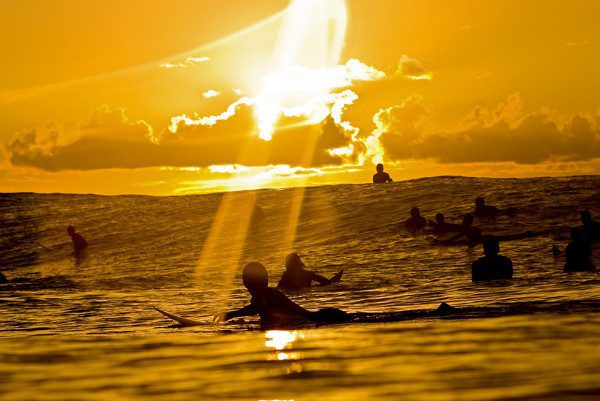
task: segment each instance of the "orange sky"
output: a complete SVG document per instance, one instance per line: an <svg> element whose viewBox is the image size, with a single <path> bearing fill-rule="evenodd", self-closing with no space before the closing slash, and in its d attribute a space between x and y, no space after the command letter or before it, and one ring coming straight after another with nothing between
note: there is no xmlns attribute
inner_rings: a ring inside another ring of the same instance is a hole
<svg viewBox="0 0 600 401"><path fill-rule="evenodd" d="M0 3L0 47L4 62L0 64L0 191L178 194L273 186L306 185L369 181L374 162L384 161L393 178L402 179L441 174L496 176L531 176L600 173L600 76L600 28L595 20L600 11L600 4L583 0L570 1L382 0L301 0L283 15L289 1L259 0L198 1L24 0ZM343 47L338 48L335 36L345 29ZM262 140L267 134L272 127L272 140Z"/></svg>

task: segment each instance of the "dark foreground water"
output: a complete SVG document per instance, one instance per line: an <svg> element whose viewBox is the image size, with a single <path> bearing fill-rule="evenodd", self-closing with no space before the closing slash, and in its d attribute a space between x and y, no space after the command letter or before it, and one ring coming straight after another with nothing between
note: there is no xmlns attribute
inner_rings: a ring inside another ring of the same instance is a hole
<svg viewBox="0 0 600 401"><path fill-rule="evenodd" d="M600 275L596 273L563 274L563 257L553 255L551 246L566 247L569 226L577 225L580 209L600 214L600 177L590 177L499 180L442 177L383 185L350 185L180 197L0 194L0 269L12 282L0 287L0 400L191 399L279 399L534 400L597 399L600 394ZM266 264L274 284L282 274L285 254L297 250L307 265L326 276L345 268L342 283L287 295L309 309L333 305L352 312L369 312L362 323L261 332L252 319L228 324L212 324L212 315L225 309L242 306L250 298L241 286L240 273L245 262L257 260ZM519 209L517 217L475 223L488 233L506 234L531 230L541 233L533 238L503 243L503 253L513 259L516 278L509 282L472 284L468 265L482 254L480 249L463 246L438 246L428 231L416 235L405 231L400 223L417 204L427 218L442 210L449 220L459 220L479 194L491 204ZM72 256L64 228L73 223L91 244L83 257ZM194 328L178 329L152 309L153 305L204 323ZM457 316L429 318L417 311L434 309L442 301L461 308ZM255 201L267 216L262 223L248 221ZM600 250L596 245L593 260L600 266Z"/></svg>

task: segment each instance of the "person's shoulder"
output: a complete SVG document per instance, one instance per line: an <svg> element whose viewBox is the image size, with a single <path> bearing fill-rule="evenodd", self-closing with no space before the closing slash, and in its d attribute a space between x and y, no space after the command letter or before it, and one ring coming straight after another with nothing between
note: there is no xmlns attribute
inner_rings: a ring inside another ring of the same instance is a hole
<svg viewBox="0 0 600 401"><path fill-rule="evenodd" d="M472 268L481 268L485 266L488 262L488 261L487 257L483 256L476 260L472 263Z"/></svg>

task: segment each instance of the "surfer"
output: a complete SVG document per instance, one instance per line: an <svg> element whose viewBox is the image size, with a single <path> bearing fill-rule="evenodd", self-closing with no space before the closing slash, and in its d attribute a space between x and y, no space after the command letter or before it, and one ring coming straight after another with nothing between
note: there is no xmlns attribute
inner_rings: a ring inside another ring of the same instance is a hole
<svg viewBox="0 0 600 401"><path fill-rule="evenodd" d="M281 278L277 286L277 288L288 290L297 290L308 287L311 287L313 281L317 282L321 285L327 285L339 281L343 273L343 269L330 279L326 278L306 269L306 267L297 253L291 253L286 257L285 264L286 269Z"/></svg>
<svg viewBox="0 0 600 401"><path fill-rule="evenodd" d="M392 178L390 177L388 173L384 172L384 168L383 164L379 163L376 167L376 174L374 174L373 179L373 183L382 183L393 182Z"/></svg>
<svg viewBox="0 0 600 401"><path fill-rule="evenodd" d="M427 225L427 221L424 217L420 215L420 209L417 207L413 207L410 212L411 215L412 216L405 221L405 227L409 230L417 230L423 228Z"/></svg>
<svg viewBox="0 0 600 401"><path fill-rule="evenodd" d="M473 213L474 217L478 218L495 217L500 216L500 211L497 207L485 204L485 199L482 197L477 197L475 200L475 209Z"/></svg>
<svg viewBox="0 0 600 401"><path fill-rule="evenodd" d="M71 238L73 244L74 252L77 254L81 252L88 247L88 244L84 237L78 233L76 231L74 226L68 226L67 228L67 232Z"/></svg>
<svg viewBox="0 0 600 401"><path fill-rule="evenodd" d="M565 253L566 262L564 266L564 271L567 272L590 271L595 271L596 267L591 260L591 248L589 243L584 236L584 229L579 227L571 229L571 242L566 246Z"/></svg>
<svg viewBox="0 0 600 401"><path fill-rule="evenodd" d="M587 209L586 211L581 212L582 232L589 241L593 241L600 240L600 223L592 219L591 213Z"/></svg>
<svg viewBox="0 0 600 401"><path fill-rule="evenodd" d="M499 255L500 249L499 242L497 238L493 236L486 236L483 240L484 256L473 263L471 268L472 272L472 281L484 281L500 279L509 279L513 277L513 265L511 260L505 256Z"/></svg>
<svg viewBox="0 0 600 401"><path fill-rule="evenodd" d="M517 212L515 208L508 208L502 210L494 206L490 205L486 205L484 197L479 196L475 200L475 209L473 213L474 217L482 219L489 218L493 218L497 217L501 215L506 215L511 217L515 216Z"/></svg>
<svg viewBox="0 0 600 401"><path fill-rule="evenodd" d="M428 225L433 228L434 234L441 235L445 234L449 232L456 232L460 231L461 225L452 223L445 222L445 217L443 213L437 213L435 217L435 222L429 220Z"/></svg>
<svg viewBox="0 0 600 401"><path fill-rule="evenodd" d="M454 236L443 241L442 240L442 244L448 245L453 243L457 240L463 237L467 238L469 247L473 247L482 241L483 237L480 229L472 226L474 219L473 215L470 212L464 215L462 223L458 229L458 233Z"/></svg>
<svg viewBox="0 0 600 401"><path fill-rule="evenodd" d="M305 309L291 300L278 290L268 286L268 273L263 264L253 261L245 266L243 272L243 283L252 297L250 304L238 310L227 312L216 317L216 319L228 320L238 317L259 315L262 328L284 325L307 323L339 323L349 321L352 317L342 310L335 308L326 308L315 312Z"/></svg>

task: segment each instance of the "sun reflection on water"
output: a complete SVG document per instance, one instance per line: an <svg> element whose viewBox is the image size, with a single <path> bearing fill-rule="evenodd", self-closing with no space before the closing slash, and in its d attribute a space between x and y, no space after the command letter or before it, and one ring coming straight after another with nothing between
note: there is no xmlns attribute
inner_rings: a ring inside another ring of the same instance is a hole
<svg viewBox="0 0 600 401"><path fill-rule="evenodd" d="M265 332L265 347L272 348L277 351L273 359L281 361L290 360L298 360L300 355L295 352L284 352L283 350L291 347L291 344L300 338L304 338L304 333L297 331L273 330Z"/></svg>

